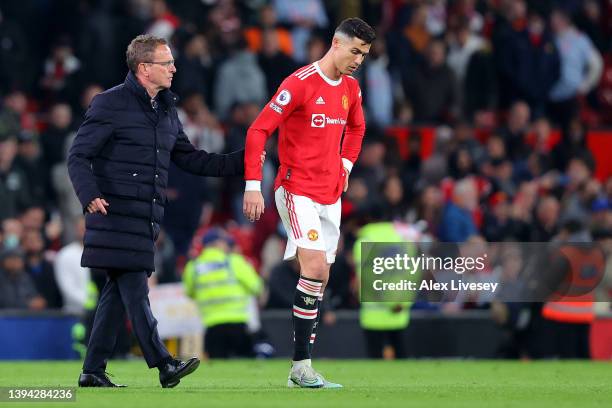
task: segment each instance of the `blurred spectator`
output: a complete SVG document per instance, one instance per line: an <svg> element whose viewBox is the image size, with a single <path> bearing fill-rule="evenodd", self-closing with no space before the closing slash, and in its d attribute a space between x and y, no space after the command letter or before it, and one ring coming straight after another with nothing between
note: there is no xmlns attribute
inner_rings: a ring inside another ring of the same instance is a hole
<svg viewBox="0 0 612 408"><path fill-rule="evenodd" d="M4 108L1 112L0 123L0 129L7 133L18 134L20 129L37 133L37 124L35 116L28 108L28 100L26 94L20 90L14 90L6 95L4 99Z"/></svg>
<svg viewBox="0 0 612 408"><path fill-rule="evenodd" d="M540 199L539 203L537 205L534 223L531 228L531 232L530 241L537 242L548 242L558 233L558 224L560 212L560 202L553 196L547 196Z"/></svg>
<svg viewBox="0 0 612 408"><path fill-rule="evenodd" d="M530 109L527 103L520 101L516 101L511 107L508 117L507 124L497 132L504 140L507 156L513 161L522 160L526 158L527 152L526 138L530 125Z"/></svg>
<svg viewBox="0 0 612 408"><path fill-rule="evenodd" d="M276 32L271 29L265 29L262 34L262 45L257 57L259 66L264 74L266 79L267 97L270 98L275 94L277 89L285 78L289 76L297 67L294 61L287 54L283 53L279 47L279 40Z"/></svg>
<svg viewBox="0 0 612 408"><path fill-rule="evenodd" d="M51 107L49 115L49 126L45 132L41 134L40 140L45 163L49 172L57 164L66 161L67 146L67 142L73 132L71 128L72 120L72 111L69 105L64 103L58 103Z"/></svg>
<svg viewBox="0 0 612 408"><path fill-rule="evenodd" d="M169 170L167 192L168 202L172 204L165 209L164 228L170 237L165 245L171 245L178 256L186 254L194 234L209 203L217 203L220 187L220 180L209 178L203 178L183 171L171 163ZM195 147L211 153L221 153L224 149L225 143L223 129L218 120L208 109L201 94L193 91L186 94L178 113L185 133Z"/></svg>
<svg viewBox="0 0 612 408"><path fill-rule="evenodd" d="M54 309L58 309L62 307L62 297L56 281L53 266L45 257L44 248L45 250L45 243L40 230L34 229L27 229L23 234L21 241L21 246L25 254L25 261L26 269L33 281L37 291L46 301L47 308Z"/></svg>
<svg viewBox="0 0 612 408"><path fill-rule="evenodd" d="M185 97L191 93L198 93L206 98L207 105L213 103L213 80L215 68L215 61L211 53L208 41L204 35L200 34L194 34L188 31L184 31L179 37L180 49L176 62L176 71L173 82L173 89L180 95Z"/></svg>
<svg viewBox="0 0 612 408"><path fill-rule="evenodd" d="M473 156L471 154L469 149L465 147L461 146L456 151L452 152L448 159L449 165L449 175L454 179L461 179L468 176L473 175L476 171L476 167Z"/></svg>
<svg viewBox="0 0 612 408"><path fill-rule="evenodd" d="M457 20L457 26L449 33L447 62L448 66L452 69L457 81L458 89L458 100L463 101L464 86L469 63L473 55L483 49L486 43L483 38L471 32L468 18L462 18Z"/></svg>
<svg viewBox="0 0 612 408"><path fill-rule="evenodd" d="M273 39L267 40L276 45L279 51L288 56L293 56L293 46L290 32L286 29L279 26L275 8L270 4L266 4L260 8L259 13L258 25L245 28L244 34L250 49L253 53L261 53L264 47L266 31Z"/></svg>
<svg viewBox="0 0 612 408"><path fill-rule="evenodd" d="M170 10L165 0L151 0L151 10L153 21L146 31L147 34L149 34L166 39L169 42L175 30L180 25L180 20Z"/></svg>
<svg viewBox="0 0 612 408"><path fill-rule="evenodd" d="M399 177L395 176L391 176L385 180L382 186L382 215L385 220L394 221L404 221L407 214L407 207L404 198L404 191L402 183Z"/></svg>
<svg viewBox="0 0 612 408"><path fill-rule="evenodd" d="M99 93L103 92L105 90L98 84L93 83L87 86L83 89L79 103L76 111L73 117L74 128L78 128L83 120L84 120L85 114L94 97Z"/></svg>
<svg viewBox="0 0 612 408"><path fill-rule="evenodd" d="M498 53L499 57L497 61L502 83L504 87L504 99L501 106L506 106L520 100L526 101L530 106L533 117L539 117L545 113L549 92L559 77L560 69L560 60L551 36L546 28L546 23L543 17L535 12L530 12L526 27L518 26L513 27L500 43Z"/></svg>
<svg viewBox="0 0 612 408"><path fill-rule="evenodd" d="M63 100L76 101L79 84L79 77L81 66L81 62L74 54L71 41L68 37L60 37L54 44L51 49L50 54L45 61L44 66L43 75L40 81L41 88L46 91L47 97L53 100Z"/></svg>
<svg viewBox="0 0 612 408"><path fill-rule="evenodd" d="M422 162L422 166L420 170L420 174L421 182L427 184L439 184L442 179L448 175L448 162L447 157L451 146L450 144L452 136L450 130L446 127L440 127L436 129L434 150L432 155Z"/></svg>
<svg viewBox="0 0 612 408"><path fill-rule="evenodd" d="M324 28L328 26L329 22L324 5L323 0L273 0L272 2L280 23L290 24L292 27L291 33L293 45L293 58L300 63L306 62L307 56L305 52L307 43L313 31L318 28Z"/></svg>
<svg viewBox="0 0 612 408"><path fill-rule="evenodd" d="M0 254L0 308L21 309L29 309L35 311L40 311L46 307L46 301L37 292L35 286L27 272L25 271L24 254L19 248L3 250Z"/></svg>
<svg viewBox="0 0 612 408"><path fill-rule="evenodd" d="M427 8L426 27L428 32L433 36L440 36L444 34L447 28L446 25L448 19L447 12L447 0L433 0L428 2L427 3Z"/></svg>
<svg viewBox="0 0 612 408"><path fill-rule="evenodd" d="M582 2L582 7L576 19L576 26L587 35L600 53L604 53L609 49L610 45L602 26L602 12L600 4L597 0L585 0Z"/></svg>
<svg viewBox="0 0 612 408"><path fill-rule="evenodd" d="M58 284L63 300L63 309L67 312L79 315L84 315L87 309L90 295L91 274L89 268L81 267L81 256L83 252L83 240L85 229L85 218L78 219L76 227L76 240L62 248L57 254L54 263L55 278Z"/></svg>
<svg viewBox="0 0 612 408"><path fill-rule="evenodd" d="M593 201L599 194L601 190L601 184L596 180L592 178L595 164L591 156L575 156L569 162L566 173L566 177L560 180L564 185L562 201L564 209L562 215L562 221L573 220L577 220L585 224Z"/></svg>
<svg viewBox="0 0 612 408"><path fill-rule="evenodd" d="M155 244L155 253L154 257L155 271L153 275L157 284L172 283L180 281L179 275L176 272L176 261L177 259L175 249L173 243L162 228Z"/></svg>
<svg viewBox="0 0 612 408"><path fill-rule="evenodd" d="M270 276L267 285L269 293L266 308L271 309L289 309L292 307L294 299L291 293L295 288L299 279L299 265L295 262L282 260L271 269Z"/></svg>
<svg viewBox="0 0 612 408"><path fill-rule="evenodd" d="M311 63L319 60L323 57L326 52L328 48L328 44L321 36L317 35L312 35L309 39L306 45L306 52L307 58L306 63Z"/></svg>
<svg viewBox="0 0 612 408"><path fill-rule="evenodd" d="M510 204L508 201L508 196L502 192L495 192L490 198L484 214L484 219L482 229L483 235L488 242L498 242L515 238L512 234L513 221L511 217Z"/></svg>
<svg viewBox="0 0 612 408"><path fill-rule="evenodd" d="M445 122L454 117L456 99L456 80L452 71L445 63L445 46L442 41L436 40L429 45L427 49L425 62L408 71L402 73L404 90L414 109L414 117L416 122L425 123L439 121Z"/></svg>
<svg viewBox="0 0 612 408"><path fill-rule="evenodd" d="M260 105L265 102L267 94L265 76L257 64L256 56L249 51L244 40L240 40L235 50L233 50L229 58L220 65L216 81L215 96L215 108L218 116L222 119L227 119L231 108L236 103L253 102Z"/></svg>
<svg viewBox="0 0 612 408"><path fill-rule="evenodd" d="M362 68L365 83L362 89L365 102L364 107L367 113L368 123L381 128L391 125L393 121L393 110L394 96L395 92L393 87L391 75L388 68L389 58L386 53L386 47L383 39L378 38L373 41L370 51L370 57L365 62L363 70Z"/></svg>
<svg viewBox="0 0 612 408"><path fill-rule="evenodd" d="M82 63L83 78L90 82L99 83L107 87L122 80L124 74L124 64L125 54L121 52L122 36L129 33L121 25L122 18L111 12L112 4L108 2L99 2L87 1L79 4L76 10L79 14L71 19L79 22L78 34L75 38L76 53ZM76 109L75 113L77 117L82 117L81 112ZM77 109L78 101L74 100L73 108Z"/></svg>
<svg viewBox="0 0 612 408"><path fill-rule="evenodd" d="M417 3L412 10L409 24L404 28L403 33L410 45L412 50L416 51L419 54L424 55L429 45L431 39L431 35L427 28L428 12L428 8L426 4L422 4Z"/></svg>
<svg viewBox="0 0 612 408"><path fill-rule="evenodd" d="M464 119L474 121L476 125L489 128L493 126L495 122L495 110L498 106L498 86L494 61L494 56L490 48L486 47L473 53L469 61L466 69L464 82L459 84L461 88L461 112Z"/></svg>
<svg viewBox="0 0 612 408"><path fill-rule="evenodd" d="M555 40L561 59L561 72L560 77L550 92L550 99L549 114L556 123L563 125L578 112L578 97L586 95L598 84L601 76L603 64L601 56L588 37L576 29L567 13L561 9L555 9L551 15L551 26L555 35Z"/></svg>
<svg viewBox="0 0 612 408"><path fill-rule="evenodd" d="M447 203L444 209L438 232L439 239L444 242L463 242L473 235L477 233L476 227L473 220L472 212L476 209L478 202L477 191L473 180L468 178L459 181L454 185L452 200Z"/></svg>
<svg viewBox="0 0 612 408"><path fill-rule="evenodd" d="M0 77L0 92L6 92L14 87L23 87L26 83L28 71L27 69L28 47L27 40L21 27L20 24L14 22L6 19L0 9L0 45Z"/></svg>
<svg viewBox="0 0 612 408"><path fill-rule="evenodd" d="M196 92L186 93L182 101L181 106L178 112L185 133L193 145L198 149L204 150L210 153L219 153L223 151L225 143L223 129L220 122L217 119L209 110L204 101L202 94Z"/></svg>
<svg viewBox="0 0 612 408"><path fill-rule="evenodd" d="M15 160L16 166L22 169L27 180L32 205L41 206L45 206L49 204L46 200L51 196L48 173L42 158L41 149L36 135L28 131L21 131L18 136L18 154Z"/></svg>
<svg viewBox="0 0 612 408"><path fill-rule="evenodd" d="M569 162L572 157L577 156L589 157L592 161L592 154L588 148L587 145L586 127L577 116L569 120L567 127L563 130L561 141L552 149L551 153L552 163L555 168L560 171L565 171Z"/></svg>
<svg viewBox="0 0 612 408"><path fill-rule="evenodd" d="M415 203L412 210L410 210L407 217L407 221L413 225L419 221L425 221L427 226L427 231L436 235L439 229L444 205L443 196L441 191L436 185L430 185L423 189Z"/></svg>
<svg viewBox="0 0 612 408"><path fill-rule="evenodd" d="M207 37L217 46L216 51L222 59L226 56L227 52L232 50L243 36L241 30L241 21L238 8L233 0L222 0L217 2L210 11L207 17Z"/></svg>
<svg viewBox="0 0 612 408"><path fill-rule="evenodd" d="M236 103L232 108L226 140L225 153L239 150L245 147L246 134L250 125L255 119L259 113L260 107L258 104L252 102ZM244 178L241 176L229 177L224 179L224 190L230 200L232 218L240 224L244 224L248 222L242 211L244 187ZM274 175L269 163L272 158L268 157L263 167L264 181L262 184L262 193L264 197L269 197L273 187ZM267 142L272 143L271 139Z"/></svg>
<svg viewBox="0 0 612 408"><path fill-rule="evenodd" d="M379 188L386 177L386 171L384 162L386 151L381 135L377 134L377 130L371 130L371 133L364 138L362 150L358 159L351 173L351 178L359 178L363 180L367 189L367 202L372 203L380 201Z"/></svg>
<svg viewBox="0 0 612 408"><path fill-rule="evenodd" d="M25 172L18 166L15 160L17 152L17 143L15 135L0 135L0 221L9 218L14 218L31 204L30 190Z"/></svg>
<svg viewBox="0 0 612 408"><path fill-rule="evenodd" d="M22 237L23 231L23 225L18 219L14 218L4 219L2 223L2 228L4 240L3 242L4 248L9 249L13 249L18 248Z"/></svg>

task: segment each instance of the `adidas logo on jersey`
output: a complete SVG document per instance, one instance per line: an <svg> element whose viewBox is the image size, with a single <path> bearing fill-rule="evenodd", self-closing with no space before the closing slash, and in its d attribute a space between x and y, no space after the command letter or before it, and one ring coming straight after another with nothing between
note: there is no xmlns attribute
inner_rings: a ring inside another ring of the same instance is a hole
<svg viewBox="0 0 612 408"><path fill-rule="evenodd" d="M325 102L324 100L320 95L319 97L316 101L315 103L318 105L322 105L326 103Z"/></svg>

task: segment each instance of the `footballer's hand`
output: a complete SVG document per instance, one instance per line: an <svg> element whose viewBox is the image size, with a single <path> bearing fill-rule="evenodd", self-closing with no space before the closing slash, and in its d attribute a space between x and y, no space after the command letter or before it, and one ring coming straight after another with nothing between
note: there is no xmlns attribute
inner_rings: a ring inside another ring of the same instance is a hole
<svg viewBox="0 0 612 408"><path fill-rule="evenodd" d="M243 208L243 212L245 216L249 221L253 222L260 219L261 214L263 214L265 206L263 196L260 191L247 191L244 193Z"/></svg>
<svg viewBox="0 0 612 408"><path fill-rule="evenodd" d="M105 207L108 207L109 205L104 199L100 198L95 198L87 207L88 214L89 213L93 213L100 212L105 215L107 215L107 211Z"/></svg>
<svg viewBox="0 0 612 408"><path fill-rule="evenodd" d="M349 175L350 175L349 171L345 168L344 167L345 175L345 180L344 185L343 192L346 192L348 189Z"/></svg>
<svg viewBox="0 0 612 408"><path fill-rule="evenodd" d="M265 162L266 156L266 151L263 151L260 157L261 163L261 164L262 169Z"/></svg>

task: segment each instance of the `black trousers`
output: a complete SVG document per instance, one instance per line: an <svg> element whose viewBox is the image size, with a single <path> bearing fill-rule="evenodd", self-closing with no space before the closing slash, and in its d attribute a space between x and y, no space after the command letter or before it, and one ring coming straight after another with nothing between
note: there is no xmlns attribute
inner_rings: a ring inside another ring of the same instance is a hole
<svg viewBox="0 0 612 408"><path fill-rule="evenodd" d="M379 359L383 358L383 348L387 345L392 346L395 352L395 358L406 358L406 351L404 341L404 329L396 330L366 330L364 329L368 358Z"/></svg>
<svg viewBox="0 0 612 408"><path fill-rule="evenodd" d="M254 355L252 338L247 329L247 325L242 323L230 323L226 324L220 324L206 329L204 341L204 347L209 358L251 357L255 356Z"/></svg>
<svg viewBox="0 0 612 408"><path fill-rule="evenodd" d="M148 297L149 292L147 279L149 275L145 271L139 272L127 272L113 269L107 270L108 278L100 296L93 324L82 372L89 373L101 373L105 371L107 362L114 350L120 328L124 322L126 313L132 325L132 329L137 339L149 368L155 367L163 361L168 359L170 355L160 338L157 329L157 322L152 313Z"/></svg>

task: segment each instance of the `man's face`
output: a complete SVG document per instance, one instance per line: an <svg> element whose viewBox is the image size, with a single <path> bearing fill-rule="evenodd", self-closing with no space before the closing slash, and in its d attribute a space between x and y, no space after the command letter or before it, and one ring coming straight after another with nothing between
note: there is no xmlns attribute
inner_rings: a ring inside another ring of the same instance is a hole
<svg viewBox="0 0 612 408"><path fill-rule="evenodd" d="M162 89L170 88L173 76L176 71L174 64L174 60L170 48L166 45L159 45L156 49L152 57L151 61L144 63L144 71L147 78L151 83Z"/></svg>
<svg viewBox="0 0 612 408"><path fill-rule="evenodd" d="M16 275L20 273L24 268L24 262L21 256L15 256L11 255L6 257L2 262L3 269L11 275Z"/></svg>
<svg viewBox="0 0 612 408"><path fill-rule="evenodd" d="M356 71L363 62L370 50L371 44L367 44L362 40L356 37L348 39L348 38L338 36L333 38L333 46L335 50L335 56L334 61L337 69L343 74L349 75Z"/></svg>

